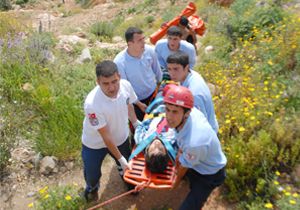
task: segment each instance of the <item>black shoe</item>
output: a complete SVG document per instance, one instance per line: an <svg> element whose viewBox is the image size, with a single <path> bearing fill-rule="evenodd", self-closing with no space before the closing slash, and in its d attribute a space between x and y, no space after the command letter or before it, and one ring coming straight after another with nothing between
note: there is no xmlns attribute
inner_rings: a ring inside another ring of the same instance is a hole
<svg viewBox="0 0 300 210"><path fill-rule="evenodd" d="M96 190L97 191L87 192L85 189L84 191L80 193L80 197L83 197L86 201L86 202L90 203L91 202L98 201L99 197L98 195L98 191Z"/></svg>

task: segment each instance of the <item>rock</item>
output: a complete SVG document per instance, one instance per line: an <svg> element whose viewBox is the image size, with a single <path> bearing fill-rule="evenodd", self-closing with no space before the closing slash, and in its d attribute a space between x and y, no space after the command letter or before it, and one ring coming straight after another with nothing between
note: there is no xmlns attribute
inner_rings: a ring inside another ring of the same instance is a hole
<svg viewBox="0 0 300 210"><path fill-rule="evenodd" d="M27 192L27 197L32 197L36 195L36 192L29 192L28 194Z"/></svg>
<svg viewBox="0 0 300 210"><path fill-rule="evenodd" d="M53 22L58 18L48 13L40 13L42 14L38 14L36 18L36 21L33 22L33 28L36 28L38 31L43 32L47 32L52 31L52 29L55 24Z"/></svg>
<svg viewBox="0 0 300 210"><path fill-rule="evenodd" d="M207 54L211 53L214 49L214 47L210 45L206 47L204 51L205 51L206 55Z"/></svg>
<svg viewBox="0 0 300 210"><path fill-rule="evenodd" d="M75 35L60 35L62 36L58 36L59 41L60 40L58 45L61 46L63 46L65 44L75 44L79 43L84 45L85 47L89 42L89 40L81 38Z"/></svg>
<svg viewBox="0 0 300 210"><path fill-rule="evenodd" d="M13 4L12 7L13 10L20 10L21 8L21 6L16 4Z"/></svg>
<svg viewBox="0 0 300 210"><path fill-rule="evenodd" d="M43 158L40 162L40 168L39 172L42 174L47 175L51 173L55 169L56 165L55 161L54 161L53 157L47 156Z"/></svg>
<svg viewBox="0 0 300 210"><path fill-rule="evenodd" d="M123 37L118 36L114 36L116 37L113 37L112 41L113 43L117 43L124 42L122 38Z"/></svg>
<svg viewBox="0 0 300 210"><path fill-rule="evenodd" d="M82 63L88 62L92 60L92 59L89 48L84 48L86 49L83 49L81 54L80 56L77 60L77 62Z"/></svg>
<svg viewBox="0 0 300 210"><path fill-rule="evenodd" d="M39 151L39 153L32 157L30 161L34 166L36 168L38 168L40 163L41 158L42 160L42 155L40 153Z"/></svg>
<svg viewBox="0 0 300 210"><path fill-rule="evenodd" d="M81 38L86 38L87 37L85 33L81 31L79 33L78 31L76 35Z"/></svg>
<svg viewBox="0 0 300 210"><path fill-rule="evenodd" d="M52 63L54 63L55 59L56 59L54 55L51 51L47 50L43 50L43 55L45 59L46 60Z"/></svg>
<svg viewBox="0 0 300 210"><path fill-rule="evenodd" d="M100 48L101 49L111 49L120 50L125 48L126 46L127 48L127 44L125 42L113 43L109 43L96 41L95 43L96 47Z"/></svg>
<svg viewBox="0 0 300 210"><path fill-rule="evenodd" d="M67 161L69 162L65 162L64 164L68 170L71 170L74 166L74 162L72 161Z"/></svg>
<svg viewBox="0 0 300 210"><path fill-rule="evenodd" d="M22 89L26 92L31 92L34 88L31 83L25 83L22 87Z"/></svg>

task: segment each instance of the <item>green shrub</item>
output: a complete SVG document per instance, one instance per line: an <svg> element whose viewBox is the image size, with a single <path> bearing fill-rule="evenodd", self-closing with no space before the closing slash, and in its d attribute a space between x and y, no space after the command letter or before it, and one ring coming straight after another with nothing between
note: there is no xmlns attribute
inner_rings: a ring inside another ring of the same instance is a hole
<svg viewBox="0 0 300 210"><path fill-rule="evenodd" d="M28 3L28 0L16 0L16 4L18 5L22 5Z"/></svg>
<svg viewBox="0 0 300 210"><path fill-rule="evenodd" d="M255 36L253 32L254 27L260 30L264 30L267 27L275 24L280 22L283 18L284 14L282 9L275 5L271 4L265 3L265 5L260 6L256 6L257 2L253 0L249 1L243 0L235 1L231 6L233 13L229 19L228 24L228 33L235 43L237 39L242 38L242 39L249 38Z"/></svg>
<svg viewBox="0 0 300 210"><path fill-rule="evenodd" d="M78 105L76 100L71 98L64 95L58 96L54 98L50 97L44 97L40 95L43 94L48 95L46 93L37 93L36 100L41 100L41 107L43 116L41 116L39 124L40 124L39 131L36 138L36 146L38 151L40 151L44 155L53 155L61 159L77 158L81 145L80 137L83 118L83 114L81 112L81 106ZM38 87L37 90L41 90Z"/></svg>
<svg viewBox="0 0 300 210"><path fill-rule="evenodd" d="M6 10L10 10L12 8L11 3L11 1L9 0L1 0L0 3L0 11Z"/></svg>
<svg viewBox="0 0 300 210"><path fill-rule="evenodd" d="M106 22L100 21L101 22L94 23L91 27L91 33L95 34L96 36L111 39L113 37L114 27L110 22Z"/></svg>

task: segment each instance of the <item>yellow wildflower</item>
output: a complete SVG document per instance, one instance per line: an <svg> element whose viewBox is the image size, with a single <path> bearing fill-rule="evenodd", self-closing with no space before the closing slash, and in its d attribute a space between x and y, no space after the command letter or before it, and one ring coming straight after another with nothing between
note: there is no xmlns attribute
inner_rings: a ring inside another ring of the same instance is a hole
<svg viewBox="0 0 300 210"><path fill-rule="evenodd" d="M65 200L71 200L72 198L70 195L66 195L65 198Z"/></svg>
<svg viewBox="0 0 300 210"><path fill-rule="evenodd" d="M280 176L280 173L281 172L277 171L274 173L278 176Z"/></svg>
<svg viewBox="0 0 300 210"><path fill-rule="evenodd" d="M279 185L279 182L278 181L274 181L275 186L276 185Z"/></svg>
<svg viewBox="0 0 300 210"><path fill-rule="evenodd" d="M41 195L45 193L48 189L48 186L45 186L45 187L39 190L39 192Z"/></svg>
<svg viewBox="0 0 300 210"><path fill-rule="evenodd" d="M270 83L268 81L264 81L264 85L268 85Z"/></svg>
<svg viewBox="0 0 300 210"><path fill-rule="evenodd" d="M33 202L31 203L30 204L29 202L28 207L31 208L34 206Z"/></svg>
<svg viewBox="0 0 300 210"><path fill-rule="evenodd" d="M289 203L293 205L297 204L296 203L296 201L294 200L289 200Z"/></svg>
<svg viewBox="0 0 300 210"><path fill-rule="evenodd" d="M266 87L265 86L263 90L265 91L268 91L268 88Z"/></svg>
<svg viewBox="0 0 300 210"><path fill-rule="evenodd" d="M287 196L290 196L292 194L289 192L285 192L286 197Z"/></svg>
<svg viewBox="0 0 300 210"><path fill-rule="evenodd" d="M271 203L267 203L266 202L265 207L269 209L273 209L273 204Z"/></svg>
<svg viewBox="0 0 300 210"><path fill-rule="evenodd" d="M255 116L251 116L250 118L251 120L255 120Z"/></svg>
<svg viewBox="0 0 300 210"><path fill-rule="evenodd" d="M49 196L51 195L47 194L42 198L45 199L49 198Z"/></svg>
<svg viewBox="0 0 300 210"><path fill-rule="evenodd" d="M231 119L230 121L229 119L224 122L227 124L231 123Z"/></svg>
<svg viewBox="0 0 300 210"><path fill-rule="evenodd" d="M293 195L292 196L296 198L298 197L298 193L293 193Z"/></svg>
<svg viewBox="0 0 300 210"><path fill-rule="evenodd" d="M271 67L273 64L274 63L270 60L269 59L268 63Z"/></svg>
<svg viewBox="0 0 300 210"><path fill-rule="evenodd" d="M245 128L243 127L239 127L239 131L242 132L246 131L245 130Z"/></svg>

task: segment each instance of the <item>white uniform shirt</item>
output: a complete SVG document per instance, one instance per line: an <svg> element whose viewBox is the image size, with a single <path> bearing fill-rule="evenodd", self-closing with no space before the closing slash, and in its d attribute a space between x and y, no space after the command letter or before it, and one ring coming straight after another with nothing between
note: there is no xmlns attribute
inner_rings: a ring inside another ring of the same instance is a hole
<svg viewBox="0 0 300 210"><path fill-rule="evenodd" d="M98 85L89 93L85 101L84 106L84 110L85 116L83 124L82 143L86 146L93 149L98 149L106 147L106 146L98 130L99 129L105 126L107 126L112 136L113 142L116 146L120 146L121 144L125 142L129 134L128 121L128 104L131 104L137 100L137 97L132 87L128 81L121 79L120 82L120 89L116 98L111 98L105 95L101 89Z"/></svg>

